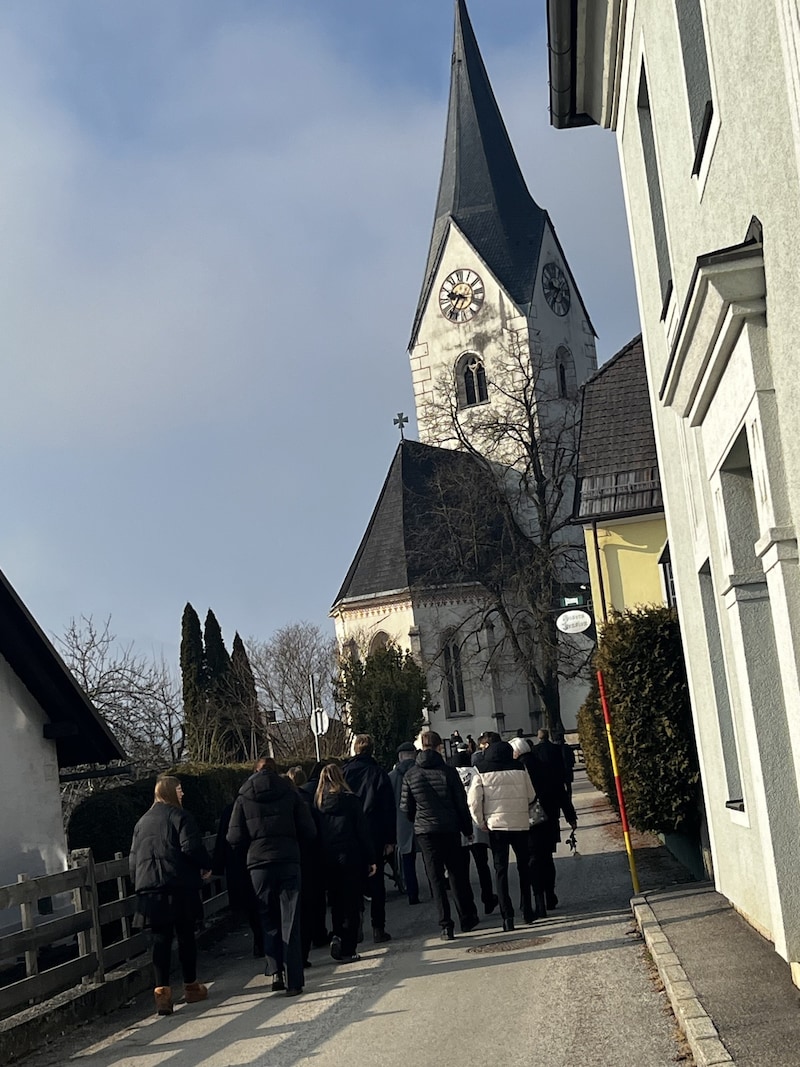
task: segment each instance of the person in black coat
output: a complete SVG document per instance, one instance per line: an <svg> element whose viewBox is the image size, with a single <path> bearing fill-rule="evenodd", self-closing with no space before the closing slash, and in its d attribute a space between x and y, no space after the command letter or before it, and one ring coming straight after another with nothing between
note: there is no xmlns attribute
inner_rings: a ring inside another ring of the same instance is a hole
<svg viewBox="0 0 800 1067"><path fill-rule="evenodd" d="M475 928L479 921L469 878L469 852L461 846L461 835L472 839L472 823L465 792L456 769L446 764L441 753L443 746L441 736L432 730L421 734L422 751L417 755L415 763L405 774L401 792L400 809L413 824L437 908L442 940L453 940L454 928L448 896L445 868L448 872L462 931L466 932Z"/></svg>
<svg viewBox="0 0 800 1067"><path fill-rule="evenodd" d="M372 838L361 800L350 790L338 765L330 764L323 767L315 797L315 803L320 849L331 906L331 957L340 962L354 962L360 958L356 951L361 908L363 878L375 876L376 866Z"/></svg>
<svg viewBox="0 0 800 1067"><path fill-rule="evenodd" d="M245 916L251 929L253 937L253 957L264 958L263 932L258 900L253 889L252 883L246 863L246 854L241 850L234 850L227 842L227 834L234 805L232 801L221 813L212 858L213 862L212 871L214 875L225 875L229 906L233 912Z"/></svg>
<svg viewBox="0 0 800 1067"><path fill-rule="evenodd" d="M562 811L573 831L577 826L577 818L575 810L566 788L563 760L559 748L546 737L525 754L524 750L519 756L529 773L536 795L548 817L547 821L529 830L531 881L534 893L535 918L545 918L547 909L555 909L559 903L555 891L556 872L553 857L560 839L560 818Z"/></svg>
<svg viewBox="0 0 800 1067"><path fill-rule="evenodd" d="M394 792L387 772L374 760L372 738L366 734L359 734L354 739L354 757L343 766L344 778L350 788L361 800L369 828L376 862L376 872L367 879L364 892L369 897L374 943L381 943L391 940L391 936L385 929L385 909L386 895L383 868L384 856L390 856L394 849L396 838L396 814Z"/></svg>
<svg viewBox="0 0 800 1067"><path fill-rule="evenodd" d="M301 943L299 906L301 878L300 840L314 840L316 829L308 807L292 784L277 774L275 762L270 758L262 758L257 765L260 769L243 784L235 801L227 837L228 843L235 849L246 849L248 868L261 911L266 961L265 974L272 976L272 991L286 990L287 995L294 996L303 991L303 961Z"/></svg>
<svg viewBox="0 0 800 1067"><path fill-rule="evenodd" d="M327 910L326 889L323 877L321 873L314 876L311 888L311 900L309 906L309 922L312 947L319 948L327 946L330 941L330 934L326 926ZM326 764L322 761L317 761L311 769L307 782L299 787L301 793L313 810L315 795L322 769ZM313 850L316 857L318 850Z"/></svg>
<svg viewBox="0 0 800 1067"><path fill-rule="evenodd" d="M156 983L154 994L158 1015L172 1015L173 1003L170 981L172 942L177 937L179 961L185 985L185 999L188 1004L207 998L207 988L196 980L197 953L194 930L203 913L199 891L202 879L210 876L212 865L194 818L182 808L183 789L178 777L162 776L156 782L153 805L135 825L129 859L130 876L137 896L134 926L140 929L149 926L153 934L152 957Z"/></svg>

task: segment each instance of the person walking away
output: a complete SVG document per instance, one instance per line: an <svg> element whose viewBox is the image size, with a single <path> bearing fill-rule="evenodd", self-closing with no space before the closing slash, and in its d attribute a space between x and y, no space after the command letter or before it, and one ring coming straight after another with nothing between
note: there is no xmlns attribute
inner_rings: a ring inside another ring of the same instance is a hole
<svg viewBox="0 0 800 1067"><path fill-rule="evenodd" d="M329 764L322 769L315 797L315 806L319 831L321 857L331 905L332 936L330 946L331 957L343 964L360 960L356 950L362 900L362 887L365 876L372 877L377 873L372 838L360 798L351 791L338 764Z"/></svg>
<svg viewBox="0 0 800 1067"><path fill-rule="evenodd" d="M194 927L202 918L202 904L199 891L203 879L211 876L212 861L205 848L195 820L182 806L183 792L180 780L175 776L163 775L156 781L153 806L138 820L134 828L129 861L130 874L136 895L134 926L138 929L149 927L153 933L152 958L155 975L154 999L158 1015L173 1014L173 999L170 979L172 944L177 937L179 962L183 978L186 1004L206 1000L208 988L197 981L197 952Z"/></svg>
<svg viewBox="0 0 800 1067"><path fill-rule="evenodd" d="M462 837L462 847L467 848L475 864L481 888L481 897L486 916L491 914L498 905L499 899L494 890L488 859L489 849L489 841L488 832L482 829L473 821L472 838ZM457 747L456 760L456 768L467 795L472 779L478 772L471 764L471 754L467 744L462 744Z"/></svg>
<svg viewBox="0 0 800 1067"><path fill-rule="evenodd" d="M227 842L227 834L234 805L232 801L221 812L212 858L212 875L225 876L229 905L234 914L245 915L253 935L253 957L264 958L263 933L258 900L254 892L244 853L240 850L233 850Z"/></svg>
<svg viewBox="0 0 800 1067"><path fill-rule="evenodd" d="M260 908L266 961L265 973L272 978L272 992L285 990L288 997L303 992L303 960L301 942L299 906L301 879L300 840L314 841L316 829L308 807L292 784L278 775L274 759L263 757L256 765L258 770L242 785L234 805L226 841L235 849L247 849L247 865Z"/></svg>
<svg viewBox="0 0 800 1067"><path fill-rule="evenodd" d="M327 910L326 888L324 883L324 879L321 875L314 879L311 889L310 915L311 947L318 948L327 947L330 941L330 934L326 926ZM311 768L307 782L299 787L309 806L313 809L315 795L322 769L325 765L324 761L317 761Z"/></svg>
<svg viewBox="0 0 800 1067"><path fill-rule="evenodd" d="M574 778L574 771L576 760L575 753L571 745L567 743L566 738L562 735L558 742L560 748L564 767L565 785L567 795L571 800Z"/></svg>
<svg viewBox="0 0 800 1067"><path fill-rule="evenodd" d="M301 952L304 970L312 966L309 958L313 937L313 932L317 914L319 886L324 886L324 877L317 842L301 839L299 843L301 876L300 901ZM315 816L314 797L302 789L308 780L301 766L297 765L288 769L285 777L294 785L313 818Z"/></svg>
<svg viewBox="0 0 800 1067"><path fill-rule="evenodd" d="M502 741L490 745L470 786L468 802L472 817L479 826L488 830L504 932L514 930L514 910L509 891L508 876L509 850L513 849L516 860L525 922L533 922L534 914L531 899L528 834L529 824L529 806L534 798L534 789L525 768L515 763L512 746Z"/></svg>
<svg viewBox="0 0 800 1067"><path fill-rule="evenodd" d="M529 829L529 841L531 853L531 878L534 895L536 918L545 918L548 910L554 910L558 905L558 898L555 893L556 871L553 856L561 839L560 818L562 812L573 830L577 828L577 816L571 800L567 793L563 775L563 763L552 758L547 748L543 749L541 742L526 753L522 752L519 757L527 770L535 792L547 816L547 821Z"/></svg>
<svg viewBox="0 0 800 1067"><path fill-rule="evenodd" d="M399 868L402 879L402 883L410 905L416 905L420 903L416 863L417 844L413 826L400 810L400 803L403 780L408 769L415 765L417 750L412 742L404 742L397 748L397 764L388 775L394 792L396 811L396 855L399 861Z"/></svg>
<svg viewBox="0 0 800 1067"><path fill-rule="evenodd" d="M456 769L446 764L442 754L443 744L440 735L432 730L421 735L422 750L418 754L413 767L409 768L404 777L401 793L400 809L413 825L437 908L442 940L454 940L454 926L448 895L446 874L447 870L462 931L467 932L475 928L479 920L469 880L468 855L461 845L461 835L471 836L472 824L465 793Z"/></svg>
<svg viewBox="0 0 800 1067"><path fill-rule="evenodd" d="M500 734L492 731L485 731L479 735L477 746L477 750L473 755L471 760L472 766L479 769L488 748L490 744L496 743L502 740Z"/></svg>
<svg viewBox="0 0 800 1067"><path fill-rule="evenodd" d="M373 938L375 944L391 941L391 935L385 930L385 913L386 895L383 866L384 857L392 855L396 839L396 818L394 794L387 772L374 759L372 738L367 734L359 734L354 739L354 757L343 766L344 778L350 788L361 800L370 832L377 870L366 880L365 895L369 897Z"/></svg>

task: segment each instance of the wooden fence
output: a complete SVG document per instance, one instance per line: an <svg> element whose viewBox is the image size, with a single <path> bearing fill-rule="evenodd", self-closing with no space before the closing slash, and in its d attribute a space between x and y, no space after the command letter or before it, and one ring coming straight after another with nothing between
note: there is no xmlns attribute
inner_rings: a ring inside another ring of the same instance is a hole
<svg viewBox="0 0 800 1067"><path fill-rule="evenodd" d="M128 876L128 858L118 852L113 860L95 863L90 849L81 849L70 853L70 866L66 871L33 879L21 874L15 884L0 887L0 912L19 907L21 929L0 937L0 959L11 979L0 985L0 1018L79 985L103 983L106 973L149 950L149 934L132 930L135 902ZM203 886L204 917L208 919L228 906L228 897L223 878L216 876ZM68 913L48 921L34 922L38 902L70 893L71 905L64 908ZM50 966L43 966L39 955L48 955ZM214 840L211 835L204 843L212 849ZM17 977L24 965L24 976Z"/></svg>

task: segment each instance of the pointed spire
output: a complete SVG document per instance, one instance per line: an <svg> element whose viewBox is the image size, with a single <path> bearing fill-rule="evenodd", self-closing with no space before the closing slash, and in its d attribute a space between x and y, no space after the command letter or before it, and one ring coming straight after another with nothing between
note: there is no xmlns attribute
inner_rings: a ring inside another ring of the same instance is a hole
<svg viewBox="0 0 800 1067"><path fill-rule="evenodd" d="M464 0L456 0L454 41L445 148L434 224L423 286L410 342L414 342L452 218L516 303L527 306L531 298L546 213L535 203L527 190L481 56Z"/></svg>

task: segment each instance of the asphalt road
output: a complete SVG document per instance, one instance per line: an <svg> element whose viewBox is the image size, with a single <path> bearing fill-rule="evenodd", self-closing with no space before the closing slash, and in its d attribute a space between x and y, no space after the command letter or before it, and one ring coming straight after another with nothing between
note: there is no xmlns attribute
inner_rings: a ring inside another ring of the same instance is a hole
<svg viewBox="0 0 800 1067"><path fill-rule="evenodd" d="M286 1067L306 1063L321 1067L399 1067L500 1062L511 1067L668 1067L678 1054L674 1022L654 982L629 910L630 878L618 826L605 801L579 774L574 796L579 817L578 858L561 848L557 859L559 907L548 919L503 935L498 914L486 918L476 930L449 943L439 941L432 904L410 907L390 889L387 924L395 940L379 947L363 943L361 963L336 966L322 949L314 951L304 996L291 999L270 992L243 933L234 934L201 956L200 979L210 982L210 1000L200 1005L179 1005L170 1019L154 1016L150 997L142 997L110 1016L63 1038L25 1061L28 1067L52 1067L89 1061L93 1067ZM644 891L682 879L680 869L653 839L637 839L641 884Z"/></svg>

